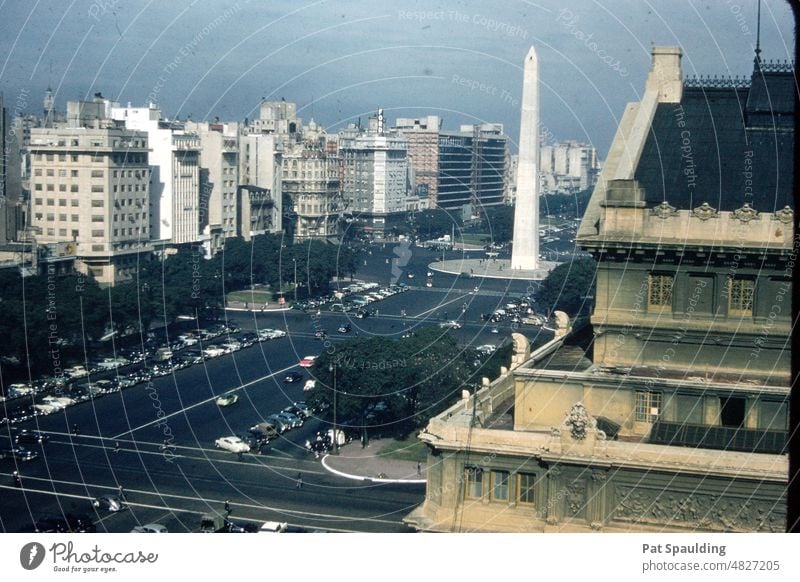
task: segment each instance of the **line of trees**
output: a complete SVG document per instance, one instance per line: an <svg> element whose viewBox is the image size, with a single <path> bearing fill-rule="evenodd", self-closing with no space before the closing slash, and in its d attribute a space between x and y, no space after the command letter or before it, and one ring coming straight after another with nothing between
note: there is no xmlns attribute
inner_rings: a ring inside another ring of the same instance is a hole
<svg viewBox="0 0 800 582"><path fill-rule="evenodd" d="M82 354L84 344L90 346L111 332L130 334L145 332L155 324L168 325L181 315L199 316L204 319L215 319L221 314L227 293L248 288L254 284L269 285L275 292L288 283L294 283L296 268L299 296L323 294L329 291L333 277L354 276L359 263L358 252L348 247L331 245L320 241L285 246L280 235L262 235L248 242L229 238L223 251L210 260L203 259L202 249L184 249L162 261L143 259L133 281L102 289L90 278L75 274L65 276L43 275L22 278L18 272L8 270L0 273L0 354L4 367L13 364L50 374L71 354Z"/></svg>

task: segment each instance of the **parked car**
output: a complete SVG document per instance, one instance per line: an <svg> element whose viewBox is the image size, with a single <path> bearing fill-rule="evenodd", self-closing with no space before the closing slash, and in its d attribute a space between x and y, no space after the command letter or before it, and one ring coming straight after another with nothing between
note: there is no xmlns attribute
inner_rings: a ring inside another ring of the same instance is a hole
<svg viewBox="0 0 800 582"><path fill-rule="evenodd" d="M456 321L455 320L451 320L449 321L443 322L439 324L439 327L445 329L461 329L462 325Z"/></svg>
<svg viewBox="0 0 800 582"><path fill-rule="evenodd" d="M343 334L348 333L350 332L352 328L350 324L346 323L347 324L340 325L337 330L338 332Z"/></svg>
<svg viewBox="0 0 800 582"><path fill-rule="evenodd" d="M248 431L249 433L254 435L259 436L259 435L268 440L270 440L279 436L279 432L274 425L267 422L261 422L251 427Z"/></svg>
<svg viewBox="0 0 800 582"><path fill-rule="evenodd" d="M49 515L43 516L36 520L34 528L37 533L92 533L96 532L96 527L92 520L86 515L68 513L63 515Z"/></svg>
<svg viewBox="0 0 800 582"><path fill-rule="evenodd" d="M11 448L0 451L0 458L12 459L19 461L28 461L35 460L39 456L38 452L30 450L20 446L16 446Z"/></svg>
<svg viewBox="0 0 800 582"><path fill-rule="evenodd" d="M294 403L294 406L304 414L307 418L313 415L313 409L304 401L299 401Z"/></svg>
<svg viewBox="0 0 800 582"><path fill-rule="evenodd" d="M291 429L291 425L288 424L276 414L274 414L269 416L265 419L268 423L275 427L276 430L281 434Z"/></svg>
<svg viewBox="0 0 800 582"><path fill-rule="evenodd" d="M286 532L289 526L286 522L267 521L260 526L259 533L281 533Z"/></svg>
<svg viewBox="0 0 800 582"><path fill-rule="evenodd" d="M222 437L215 440L215 447L235 453L242 453L250 451L250 446L237 436L230 436L226 437Z"/></svg>
<svg viewBox="0 0 800 582"><path fill-rule="evenodd" d="M145 525L136 526L132 529L130 533L168 533L168 529L164 525L156 523L143 524Z"/></svg>
<svg viewBox="0 0 800 582"><path fill-rule="evenodd" d="M310 391L314 389L316 385L316 380L314 379L310 379L305 382L303 389L305 391Z"/></svg>
<svg viewBox="0 0 800 582"><path fill-rule="evenodd" d="M113 494L104 494L95 498L91 504L98 510L106 510L110 512L118 512L127 508L127 505L119 495Z"/></svg>
<svg viewBox="0 0 800 582"><path fill-rule="evenodd" d="M49 441L49 435L40 431L28 429L22 429L16 433L14 439L17 444L27 444L34 443L43 444Z"/></svg>
<svg viewBox="0 0 800 582"><path fill-rule="evenodd" d="M277 414L278 418L283 421L292 428L297 428L302 427L303 423L303 419L291 413L283 411Z"/></svg>
<svg viewBox="0 0 800 582"><path fill-rule="evenodd" d="M302 380L304 376L301 372L295 371L289 371L284 378L284 383L293 383L298 382Z"/></svg>
<svg viewBox="0 0 800 582"><path fill-rule="evenodd" d="M226 407L231 406L237 403L239 398L238 394L233 392L229 392L219 396L216 400L216 404L220 407Z"/></svg>

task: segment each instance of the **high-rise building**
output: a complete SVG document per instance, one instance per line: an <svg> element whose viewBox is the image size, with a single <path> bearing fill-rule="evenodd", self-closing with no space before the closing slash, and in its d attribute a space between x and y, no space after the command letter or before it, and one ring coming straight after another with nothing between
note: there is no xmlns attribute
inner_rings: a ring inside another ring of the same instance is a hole
<svg viewBox="0 0 800 582"><path fill-rule="evenodd" d="M301 128L297 135L299 140L290 142L285 148L282 165L282 191L291 200L293 216L296 220L294 234L295 240L334 237L339 235L339 219L342 206L340 183L340 167L338 154L332 152L326 132L312 120L308 126Z"/></svg>
<svg viewBox="0 0 800 582"><path fill-rule="evenodd" d="M479 124L475 125L462 125L459 132L440 131L438 139L438 178L435 205L445 209L462 211L466 206L471 214L481 213L483 207L503 204L505 187L507 137L503 133L503 124Z"/></svg>
<svg viewBox="0 0 800 582"><path fill-rule="evenodd" d="M253 236L270 232L280 232L284 226L282 185L281 180L281 167L283 151L282 136L277 134L257 133L247 133L240 136L240 191L238 199L239 208L238 212L240 235L247 241Z"/></svg>
<svg viewBox="0 0 800 582"><path fill-rule="evenodd" d="M379 235L383 233L392 217L401 214L406 211L410 186L408 160L408 143L405 138L387 132L384 127L383 111L379 110L377 115L370 118L368 127L365 131L353 124L339 133L339 151L342 167L342 194L347 211L361 223L364 231Z"/></svg>
<svg viewBox="0 0 800 582"><path fill-rule="evenodd" d="M76 269L94 277L99 284L110 285L133 278L140 260L146 260L151 252L148 209L150 172L148 160L148 133L109 126L106 120L97 119L88 127L32 128L29 148L31 169L30 225L38 244L67 243L67 253L77 256ZM76 117L71 123L82 123Z"/></svg>
<svg viewBox="0 0 800 582"><path fill-rule="evenodd" d="M436 203L438 192L439 160L439 135L442 125L442 121L438 116L431 115L420 118L397 118L393 130L407 140L408 146L408 160L412 173L414 192L418 198L427 198L432 205Z"/></svg>
<svg viewBox="0 0 800 582"><path fill-rule="evenodd" d="M202 123L187 122L185 126L186 131L197 134L200 142L200 206L199 217L200 227L207 249L207 255L211 256L223 248L225 239L238 236L237 195L239 183L239 127L237 123L201 122Z"/></svg>
<svg viewBox="0 0 800 582"><path fill-rule="evenodd" d="M23 228L21 170L21 163L20 150L22 143L13 120L9 120L2 93L0 93L0 244L16 240L18 232Z"/></svg>
<svg viewBox="0 0 800 582"><path fill-rule="evenodd" d="M757 54L752 79L682 79L679 48L654 46L652 65L641 101L627 106L575 240L597 260L595 299L590 326L573 330L566 314L555 312L555 338L532 352L525 336L515 333L511 367L496 380L431 420L420 436L430 449L425 501L405 521L425 531L660 532L786 531L788 417L791 376L789 346L794 255L793 163L795 78L791 63L762 63Z"/></svg>
<svg viewBox="0 0 800 582"><path fill-rule="evenodd" d="M110 111L113 119L124 124L127 129L147 132L150 151L149 161L151 166L150 203L150 231L152 240L159 246L166 246L202 243L205 239L200 227L200 178L199 169L200 141L198 135L185 131L184 123L162 119L161 110L152 104L147 107L125 107L111 106Z"/></svg>

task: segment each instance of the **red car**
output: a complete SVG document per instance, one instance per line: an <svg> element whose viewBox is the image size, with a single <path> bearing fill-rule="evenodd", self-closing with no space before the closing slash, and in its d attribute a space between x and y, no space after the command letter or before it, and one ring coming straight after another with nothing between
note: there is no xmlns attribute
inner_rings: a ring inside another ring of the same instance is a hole
<svg viewBox="0 0 800 582"><path fill-rule="evenodd" d="M302 359L299 363L300 366L306 368L312 367L316 358L316 356L311 355L313 356L307 356Z"/></svg>

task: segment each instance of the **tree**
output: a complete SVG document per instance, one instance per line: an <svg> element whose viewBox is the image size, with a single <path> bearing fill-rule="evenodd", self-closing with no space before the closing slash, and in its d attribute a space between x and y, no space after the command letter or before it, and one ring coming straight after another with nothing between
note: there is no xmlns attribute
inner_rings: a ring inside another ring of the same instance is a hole
<svg viewBox="0 0 800 582"><path fill-rule="evenodd" d="M591 257L576 259L570 262L559 265L549 273L543 282L537 296L538 303L552 310L560 310L573 317L582 312L588 312L593 304L596 268L596 263Z"/></svg>
<svg viewBox="0 0 800 582"><path fill-rule="evenodd" d="M327 409L332 417L334 373L336 378L336 413L341 425L379 427L383 433L388 428L399 435L404 435L427 424L428 420L452 404L469 381L471 370L464 353L449 333L438 328L424 328L411 337L396 340L383 337L352 340L337 345L334 353L325 353L316 360L312 372L318 383L309 398L312 404Z"/></svg>
<svg viewBox="0 0 800 582"><path fill-rule="evenodd" d="M513 237L514 207L510 206L497 206L487 208L485 212L486 227L489 235L486 239L487 241L501 244L511 241Z"/></svg>

